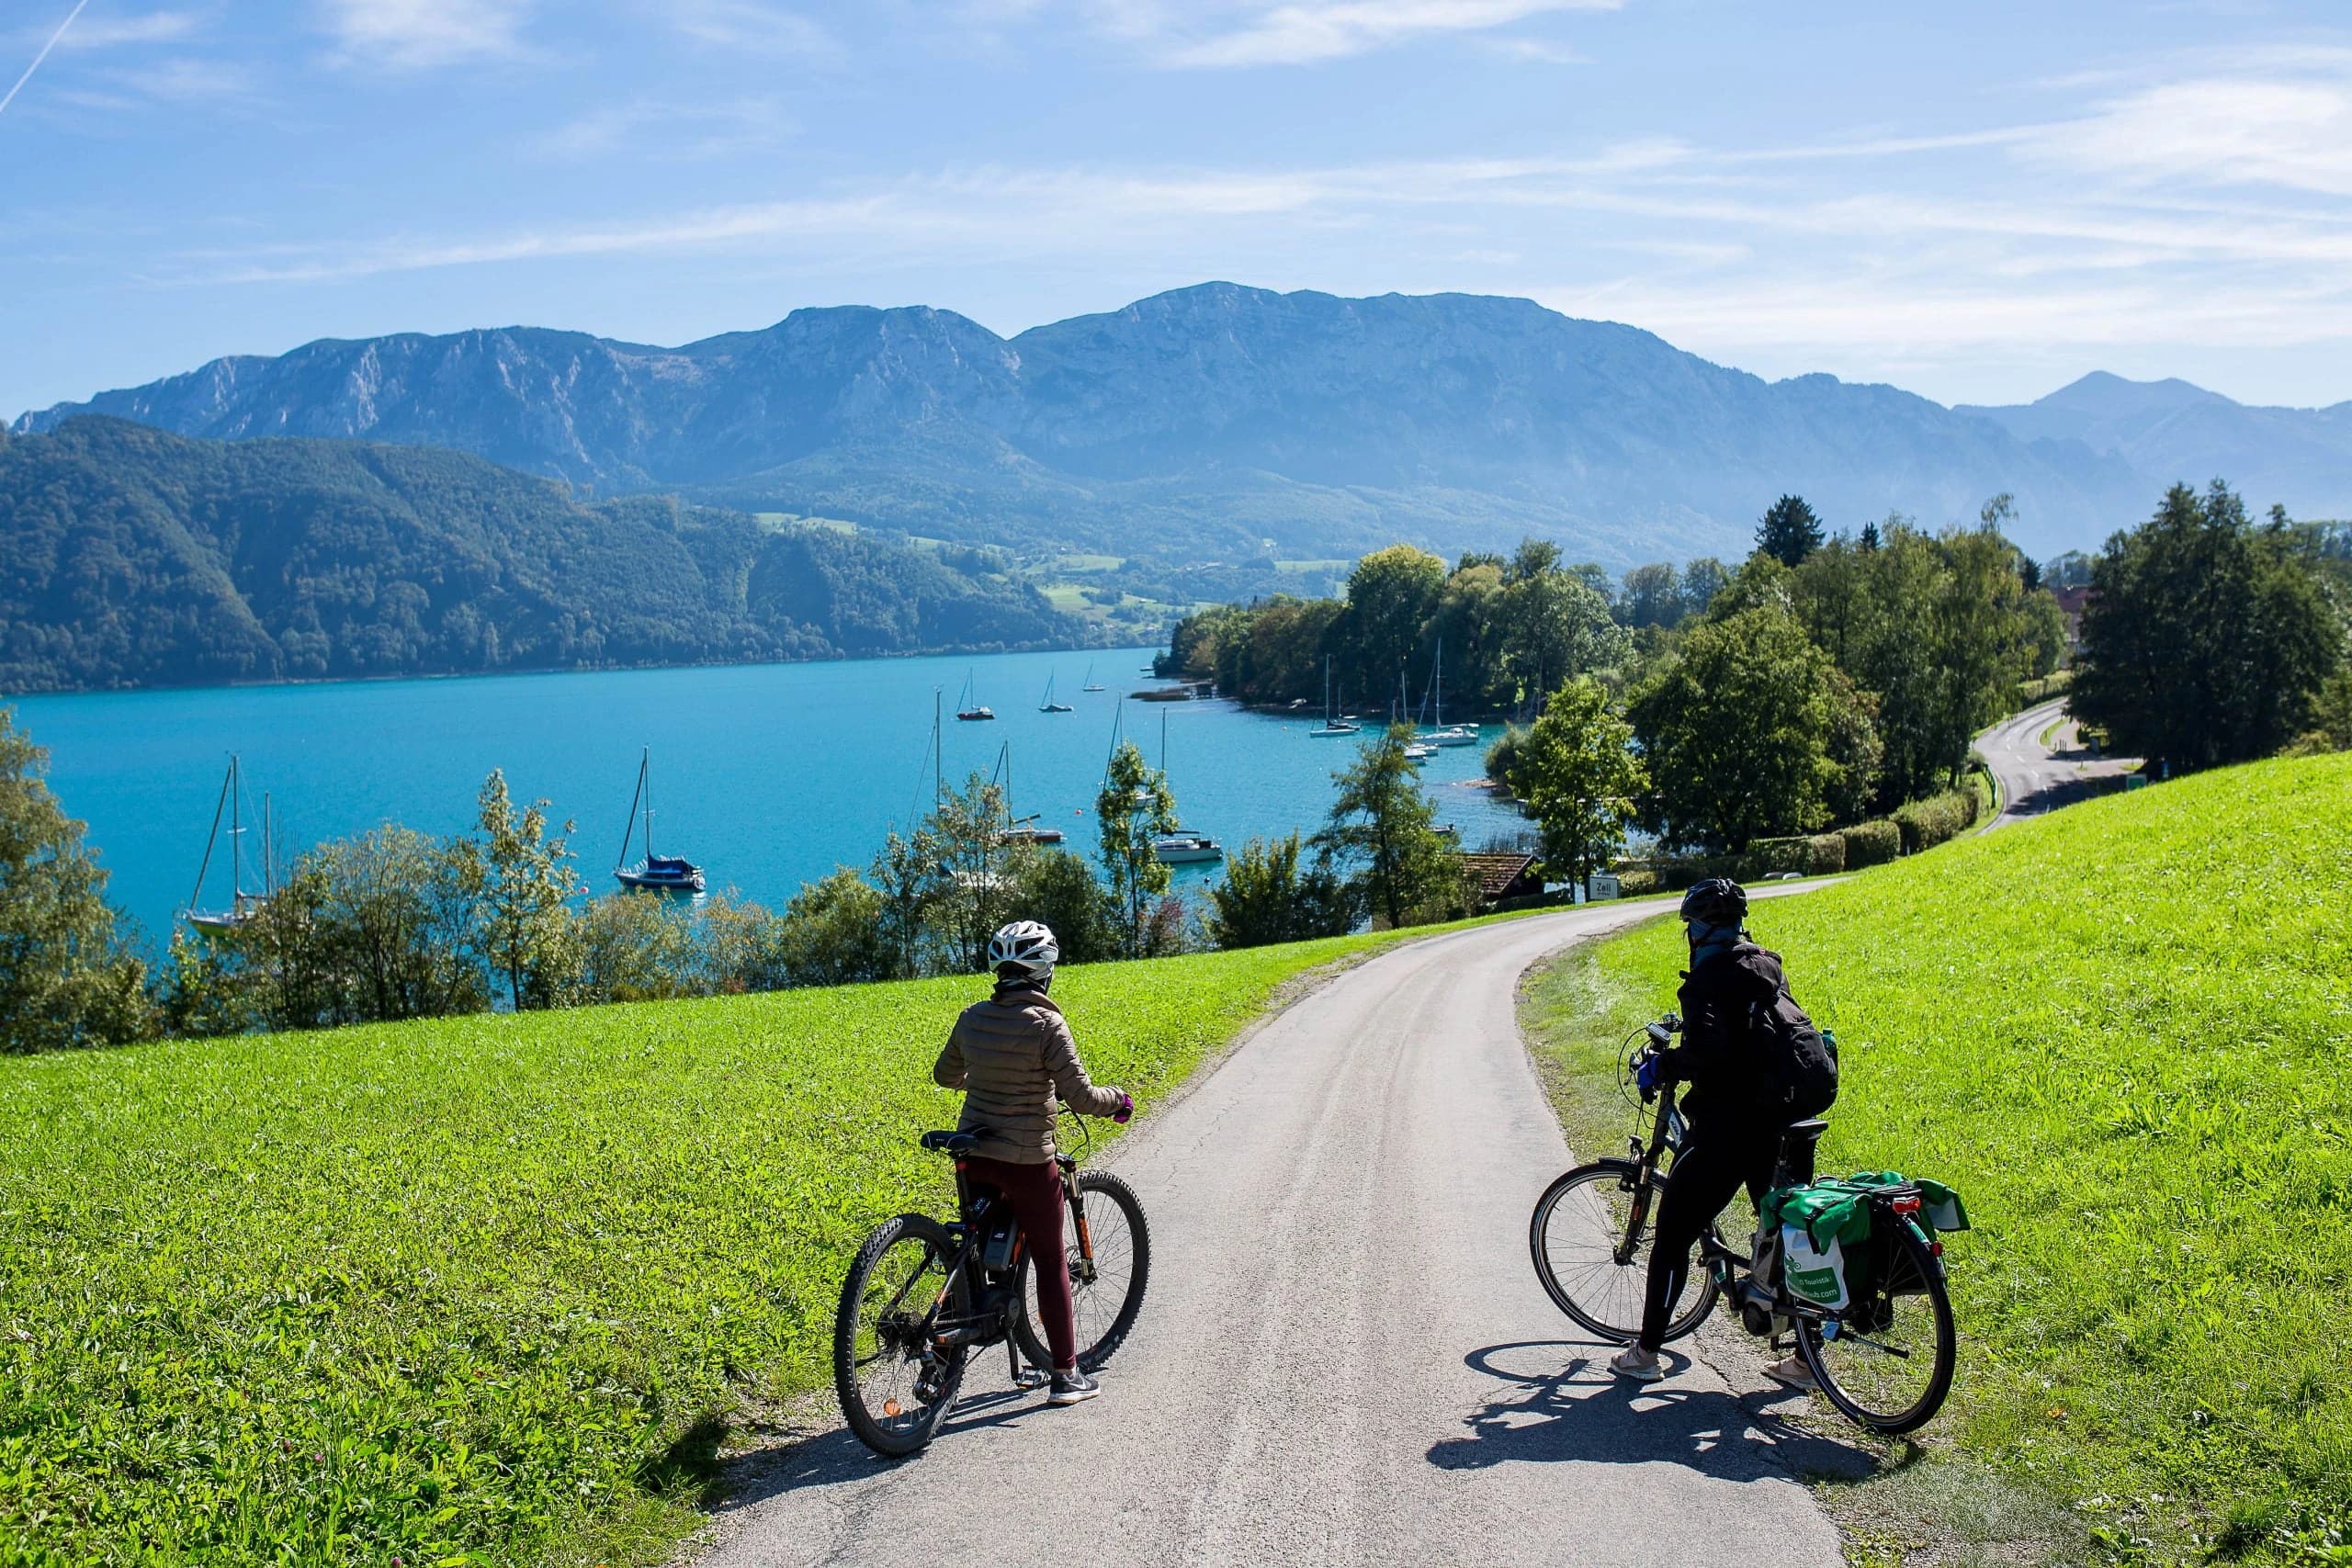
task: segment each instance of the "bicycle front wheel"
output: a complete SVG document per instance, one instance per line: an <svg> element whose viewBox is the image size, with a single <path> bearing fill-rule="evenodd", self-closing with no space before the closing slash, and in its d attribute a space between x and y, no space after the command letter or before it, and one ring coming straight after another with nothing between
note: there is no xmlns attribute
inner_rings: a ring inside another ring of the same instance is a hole
<svg viewBox="0 0 2352 1568"><path fill-rule="evenodd" d="M1079 1200L1091 1244L1091 1259L1081 1255L1077 1215L1064 1204L1064 1250L1071 1284L1078 1365L1090 1373L1103 1365L1123 1343L1136 1322L1149 1278L1150 1235L1141 1203L1128 1185L1110 1173L1090 1170L1078 1175ZM1038 1307L1034 1257L1024 1251L1020 1273L1018 1299L1023 1305L1013 1325L1014 1337L1024 1358L1040 1369L1050 1369L1051 1359Z"/></svg>
<svg viewBox="0 0 2352 1568"><path fill-rule="evenodd" d="M955 1402L965 1369L966 1351L961 1346L940 1349L934 1342L934 1324L964 1293L954 1285L955 1249L944 1226L923 1215L903 1214L883 1223L861 1247L842 1287L833 1337L836 1392L849 1427L869 1448L889 1458L911 1454L928 1445Z"/></svg>
<svg viewBox="0 0 2352 1568"><path fill-rule="evenodd" d="M1824 1396L1848 1418L1880 1434L1899 1435L1916 1430L1934 1416L1950 1392L1956 1360L1956 1333L1940 1261L1912 1225L1904 1223L1887 1258L1887 1274L1866 1297L1824 1320L1801 1315L1796 1323L1800 1349Z"/></svg>
<svg viewBox="0 0 2352 1568"><path fill-rule="evenodd" d="M1576 1168L1555 1180L1540 1198L1531 1219L1530 1245L1536 1274L1554 1302L1573 1320L1597 1336L1618 1343L1637 1338L1643 1319L1656 1219L1671 1182L1668 1174L1654 1173L1645 1211L1635 1213L1640 1168L1632 1161L1611 1159ZM1671 1311L1666 1338L1678 1340L1694 1331L1714 1308L1718 1288L1702 1258L1694 1257L1690 1272Z"/></svg>

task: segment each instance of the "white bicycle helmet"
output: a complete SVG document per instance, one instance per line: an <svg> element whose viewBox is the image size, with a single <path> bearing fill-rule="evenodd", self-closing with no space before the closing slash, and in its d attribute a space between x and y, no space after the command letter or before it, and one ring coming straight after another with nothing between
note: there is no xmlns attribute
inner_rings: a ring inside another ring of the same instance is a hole
<svg viewBox="0 0 2352 1568"><path fill-rule="evenodd" d="M1057 941L1049 928L1038 921L1022 920L1006 924L995 932L989 942L988 955L990 968L1001 978L1023 976L1035 979L1050 976L1059 957Z"/></svg>

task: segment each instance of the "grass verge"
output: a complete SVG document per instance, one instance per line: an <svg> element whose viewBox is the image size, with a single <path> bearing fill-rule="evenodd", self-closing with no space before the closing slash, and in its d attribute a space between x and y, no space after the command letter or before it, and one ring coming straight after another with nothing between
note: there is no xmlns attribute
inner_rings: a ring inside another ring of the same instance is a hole
<svg viewBox="0 0 2352 1568"><path fill-rule="evenodd" d="M922 1127L952 1124L959 1097L931 1086L928 1068L951 1020L981 983L962 978L0 1059L0 1562L437 1564L655 1562L689 1529L729 1423L742 1412L824 1385L839 1277L860 1236L885 1213L945 1201L944 1167L912 1144ZM1301 973L1426 932L1409 931L1062 972L1056 987L1097 1078L1127 1086L1147 1110Z"/></svg>
<svg viewBox="0 0 2352 1568"><path fill-rule="evenodd" d="M2340 1322L2352 1278L2352 756L2232 769L2086 803L1796 900L1758 903L1751 923L1762 942L1785 953L1799 998L1842 1039L1846 1079L1823 1168L1893 1168L1955 1183L1978 1226L1950 1248L1963 1355L1956 1394L1916 1456L1830 1502L1849 1519L1874 1518L1863 1561L1950 1559L1951 1525L1934 1498L1965 1496L1982 1475L2007 1483L2017 1514L2075 1518L2089 1551L2114 1560L2352 1562L2352 1345ZM1530 981L1525 1011L1540 1069L1579 1154L1619 1144L1629 1122L1613 1090L1617 1040L1669 1004L1682 953L1669 921L1567 955ZM2033 1555L2066 1554L2065 1531L2037 1526Z"/></svg>

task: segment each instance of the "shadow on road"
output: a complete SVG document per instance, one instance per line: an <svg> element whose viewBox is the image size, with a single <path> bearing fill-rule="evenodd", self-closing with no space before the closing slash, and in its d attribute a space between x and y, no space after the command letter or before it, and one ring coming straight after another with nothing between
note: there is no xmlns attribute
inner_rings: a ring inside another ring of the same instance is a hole
<svg viewBox="0 0 2352 1568"><path fill-rule="evenodd" d="M871 1478L907 1461L886 1459L868 1449L845 1427L834 1427L796 1438L792 1432L775 1433L785 1440L723 1462L707 1495L707 1511L722 1515L754 1506L786 1493L841 1484ZM1046 1412L1043 1393L1001 1388L961 1398L937 1435L936 1443L953 1443L959 1432L1012 1423L1023 1416Z"/></svg>
<svg viewBox="0 0 2352 1568"><path fill-rule="evenodd" d="M1877 1458L1861 1449L1813 1433L1724 1391L1628 1382L1608 1370L1605 1348L1566 1342L1521 1342L1483 1348L1464 1358L1466 1364L1509 1386L1465 1420L1467 1435L1433 1444L1426 1457L1440 1469L1477 1469L1515 1462L1677 1462L1721 1479L1745 1481L1777 1473L1855 1480L1875 1472ZM1668 1366L1679 1374L1690 1362L1669 1348Z"/></svg>

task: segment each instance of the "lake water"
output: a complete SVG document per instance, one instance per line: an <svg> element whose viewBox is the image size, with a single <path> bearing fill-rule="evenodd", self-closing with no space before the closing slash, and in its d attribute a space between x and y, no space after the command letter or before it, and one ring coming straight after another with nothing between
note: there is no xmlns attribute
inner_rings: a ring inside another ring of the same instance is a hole
<svg viewBox="0 0 2352 1568"><path fill-rule="evenodd" d="M442 834L470 829L477 789L492 767L503 768L517 798L548 797L556 819L574 818L579 869L592 891L607 891L643 744L652 746L656 849L699 861L714 890L731 886L773 908L839 863L865 866L888 829L928 809L933 690L944 692L947 781L992 769L1009 741L1015 810L1067 830L1066 848L1093 852L1093 806L1117 715L1153 763L1165 757L1184 826L1226 843L1319 826L1353 741L1307 737L1317 719L1250 714L1226 701L1142 704L1125 694L1159 683L1141 672L1152 650L1130 649L10 698L20 725L51 751L50 784L111 871L109 895L160 943L191 894L229 753L239 752L251 801L272 795L281 852L392 820ZM1526 827L1514 809L1467 785L1480 775L1480 748L1441 750L1423 769L1424 784L1468 848ZM967 672L998 721L960 724L951 716ZM223 835L203 902L224 903ZM1071 714L1036 711L1049 674ZM1180 887L1214 880L1215 866L1178 867ZM1106 692L1080 692L1090 662Z"/></svg>

